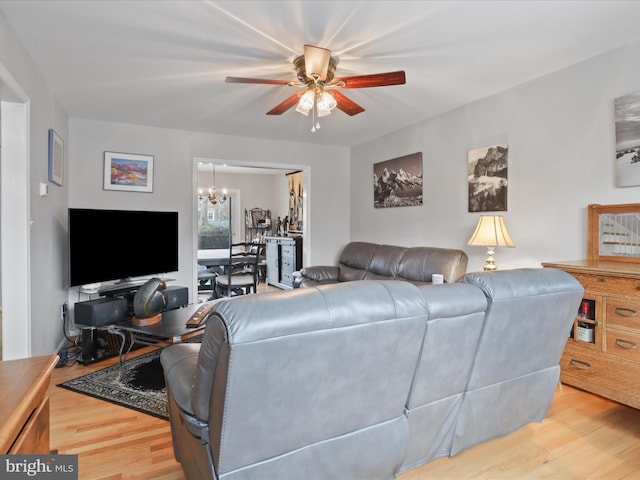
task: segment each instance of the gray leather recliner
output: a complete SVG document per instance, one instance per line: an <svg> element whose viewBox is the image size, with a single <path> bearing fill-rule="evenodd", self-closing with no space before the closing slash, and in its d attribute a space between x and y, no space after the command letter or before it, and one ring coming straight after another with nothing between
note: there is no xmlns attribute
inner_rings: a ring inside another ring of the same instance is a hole
<svg viewBox="0 0 640 480"><path fill-rule="evenodd" d="M196 344L177 344L162 350L161 359L166 378L175 453L189 479L392 479L405 457L408 426L404 410L427 323L427 308L414 286L405 282L353 282L349 285L328 285L323 287L267 293L220 300L208 320L201 346Z"/></svg>

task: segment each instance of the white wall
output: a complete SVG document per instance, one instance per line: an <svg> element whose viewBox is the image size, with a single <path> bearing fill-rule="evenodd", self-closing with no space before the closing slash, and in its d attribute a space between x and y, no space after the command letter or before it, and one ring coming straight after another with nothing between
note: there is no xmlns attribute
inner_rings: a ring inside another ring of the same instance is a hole
<svg viewBox="0 0 640 480"><path fill-rule="evenodd" d="M68 146L67 115L58 105L53 95L4 16L0 12L0 68L9 76L26 95L26 99L19 99L26 104L28 124L26 154L29 167L26 189L28 198L22 199L22 192L12 199L5 198L5 208L11 208L11 201L19 208L25 205L28 212L25 227L31 221L30 231L26 234L29 257L26 261L30 282L28 288L17 280L24 272L10 272L3 276L3 304L15 299L27 298L28 307L24 309L25 315L8 316L6 310L3 321L20 325L20 330L27 333L27 340L6 334L3 341L12 342L11 354L6 359L54 353L58 344L63 338L60 308L67 298L66 279L66 221L68 186L67 163L68 154L65 148L64 183L61 187L48 182L48 129L54 128ZM41 182L49 184L49 194L43 197L39 196L39 186ZM3 97L6 92L0 83ZM12 161L5 156L3 162ZM4 178L2 182L13 180ZM12 282L12 273L16 276ZM10 349L3 349L6 354Z"/></svg>
<svg viewBox="0 0 640 480"><path fill-rule="evenodd" d="M469 271L481 270L486 256L486 248L466 246L480 213L467 213L467 155L469 150L500 143L508 143L508 211L490 213L503 215L516 248L499 248L495 251L498 268L539 267L541 262L580 259L586 256L586 208L588 204L637 203L640 199L640 187L615 188L615 157L614 98L640 90L640 44L636 44L579 64L356 147L351 151L351 207L350 212L351 240L364 240L409 246L422 245L461 248L469 255ZM414 152L423 153L424 201L423 206L373 209L372 164Z"/></svg>
<svg viewBox="0 0 640 480"><path fill-rule="evenodd" d="M331 147L199 133L72 118L69 123L71 141L69 151L69 207L174 210L179 212L179 271L173 284L189 286L192 300L195 286L194 215L195 202L194 169L194 158L223 159L229 163L274 164L309 169L307 192L312 198L316 195L320 199L308 208L309 220L305 234L305 264L334 263L336 255L349 240L348 200L349 176L348 148ZM103 163L104 151L154 155L154 193L136 193L103 190ZM134 242L138 247L154 240L152 236L138 235L124 240ZM327 185L332 185L331 192L327 194ZM70 291L71 298L75 298L75 291Z"/></svg>

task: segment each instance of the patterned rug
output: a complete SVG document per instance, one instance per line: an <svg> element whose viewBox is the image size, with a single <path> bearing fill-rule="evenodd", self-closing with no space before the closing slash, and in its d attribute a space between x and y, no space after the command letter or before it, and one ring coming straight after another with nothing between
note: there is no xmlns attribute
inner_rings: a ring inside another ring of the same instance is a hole
<svg viewBox="0 0 640 480"><path fill-rule="evenodd" d="M105 368L57 385L59 387L87 395L148 414L158 418L168 420L168 405L165 384L161 365L159 360L160 350L156 350L129 360L125 361L125 378L120 380L120 369L118 364Z"/></svg>

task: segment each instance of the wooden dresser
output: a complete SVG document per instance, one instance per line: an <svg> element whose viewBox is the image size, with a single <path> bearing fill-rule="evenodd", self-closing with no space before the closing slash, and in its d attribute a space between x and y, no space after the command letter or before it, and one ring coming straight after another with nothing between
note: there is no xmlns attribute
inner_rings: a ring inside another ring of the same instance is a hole
<svg viewBox="0 0 640 480"><path fill-rule="evenodd" d="M609 262L596 260L579 260L563 262L544 262L542 266L561 269L571 274L581 283L585 290L583 302L587 302L586 310L588 318L581 318L579 309L561 361L561 381L565 383L636 408L640 408L640 263Z"/></svg>
<svg viewBox="0 0 640 480"><path fill-rule="evenodd" d="M58 355L50 355L17 360L5 361L0 362L0 410L2 414L0 420L0 454L50 454L49 435L49 402L47 394L51 373L58 360Z"/></svg>

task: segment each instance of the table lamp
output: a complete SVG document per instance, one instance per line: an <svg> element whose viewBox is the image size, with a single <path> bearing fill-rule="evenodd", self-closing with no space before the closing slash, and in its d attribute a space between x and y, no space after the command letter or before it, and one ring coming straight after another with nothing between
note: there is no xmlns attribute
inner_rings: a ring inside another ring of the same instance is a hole
<svg viewBox="0 0 640 480"><path fill-rule="evenodd" d="M480 216L478 223L474 232L467 244L472 245L486 246L488 250L484 271L492 271L497 270L494 257L495 247L500 246L515 247L508 233L502 216Z"/></svg>

